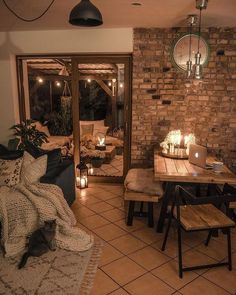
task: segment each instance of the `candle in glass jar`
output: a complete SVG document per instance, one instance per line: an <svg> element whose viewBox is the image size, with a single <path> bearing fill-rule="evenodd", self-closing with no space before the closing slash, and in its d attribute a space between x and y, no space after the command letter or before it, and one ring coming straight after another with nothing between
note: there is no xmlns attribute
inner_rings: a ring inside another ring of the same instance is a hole
<svg viewBox="0 0 236 295"><path fill-rule="evenodd" d="M86 186L86 178L84 177L83 176L80 180L80 188L85 188Z"/></svg>

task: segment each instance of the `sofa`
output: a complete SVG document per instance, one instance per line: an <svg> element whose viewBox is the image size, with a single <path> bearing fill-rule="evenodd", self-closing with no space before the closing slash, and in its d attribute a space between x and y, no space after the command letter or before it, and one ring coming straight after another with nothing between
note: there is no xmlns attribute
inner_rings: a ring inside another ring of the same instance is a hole
<svg viewBox="0 0 236 295"><path fill-rule="evenodd" d="M47 166L47 170L45 175L41 177L40 182L43 183L54 184L58 186L62 189L64 196L69 206L71 206L75 199L75 183L74 164L73 159L62 159L61 154L61 149L55 149L51 151L46 151L36 147L30 144L26 146L27 153L28 151L35 159L47 153L48 159ZM14 151L10 151L4 146L0 144L0 159L11 160L17 159L23 156L23 151L18 150Z"/></svg>

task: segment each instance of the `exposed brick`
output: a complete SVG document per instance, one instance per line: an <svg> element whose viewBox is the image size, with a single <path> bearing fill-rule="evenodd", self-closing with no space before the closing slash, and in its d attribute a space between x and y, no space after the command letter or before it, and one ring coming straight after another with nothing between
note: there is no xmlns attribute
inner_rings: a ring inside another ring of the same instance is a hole
<svg viewBox="0 0 236 295"><path fill-rule="evenodd" d="M172 28L168 29L154 28L140 28L134 30L133 71L132 142L131 152L132 164L139 165L153 165L153 148L159 144L170 130L179 129L183 132L192 132L196 135L198 143L207 145L212 152L216 153L221 149L225 163L236 172L236 65L236 28L204 28L203 32L210 45L210 56L208 64L203 69L204 83L186 88L186 79L185 74L177 69L172 65L170 53L173 40L189 29L185 28Z"/></svg>

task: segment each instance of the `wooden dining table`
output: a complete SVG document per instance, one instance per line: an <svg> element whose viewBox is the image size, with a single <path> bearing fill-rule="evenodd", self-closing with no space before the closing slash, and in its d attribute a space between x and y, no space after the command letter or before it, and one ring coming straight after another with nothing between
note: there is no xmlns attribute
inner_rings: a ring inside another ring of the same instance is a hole
<svg viewBox="0 0 236 295"><path fill-rule="evenodd" d="M236 175L229 170L225 164L221 172L214 172L211 168L211 170L199 167L190 163L189 163L188 159L175 159L164 157L158 150L154 150L154 181L166 182L162 205L158 222L157 227L157 232L162 232L167 210L174 187L178 184L196 183L197 184L223 184L227 183L232 185L236 185ZM210 156L207 159L207 163L211 163L218 160L211 156Z"/></svg>

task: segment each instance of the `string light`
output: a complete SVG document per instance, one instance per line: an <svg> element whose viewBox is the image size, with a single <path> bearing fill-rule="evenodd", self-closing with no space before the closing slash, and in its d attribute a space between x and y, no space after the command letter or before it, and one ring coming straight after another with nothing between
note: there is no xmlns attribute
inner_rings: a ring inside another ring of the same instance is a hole
<svg viewBox="0 0 236 295"><path fill-rule="evenodd" d="M40 77L37 77L37 81L41 84L45 81Z"/></svg>
<svg viewBox="0 0 236 295"><path fill-rule="evenodd" d="M61 83L58 81L55 82L55 83L57 87L61 87Z"/></svg>

